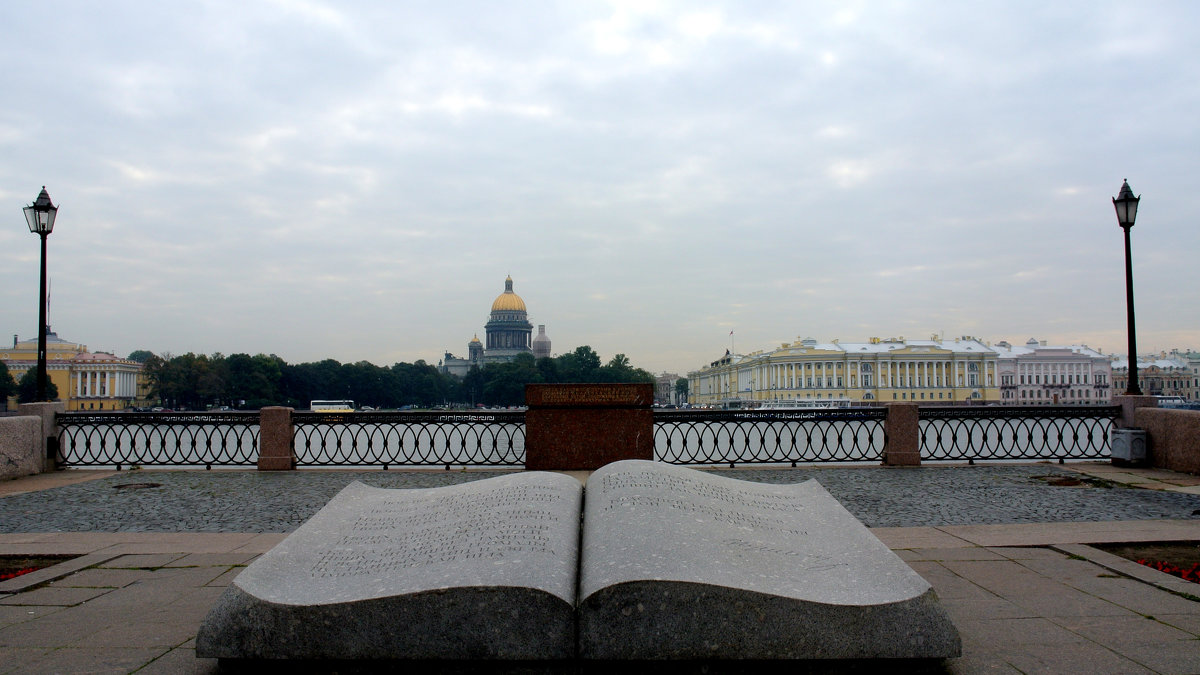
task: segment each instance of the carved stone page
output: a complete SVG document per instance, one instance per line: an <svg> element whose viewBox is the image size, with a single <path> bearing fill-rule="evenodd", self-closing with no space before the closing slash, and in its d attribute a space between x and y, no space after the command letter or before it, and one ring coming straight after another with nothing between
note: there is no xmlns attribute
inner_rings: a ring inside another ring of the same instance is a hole
<svg viewBox="0 0 1200 675"><path fill-rule="evenodd" d="M579 640L581 657L595 659L682 659L945 658L960 654L959 635L938 603L932 588L814 481L796 485L768 485L715 476L690 469L643 461L622 461L595 472L587 483L580 578Z"/></svg>
<svg viewBox="0 0 1200 675"><path fill-rule="evenodd" d="M574 619L581 485L573 478L551 473L522 473L434 489L380 489L353 482L288 538L243 570L205 620L197 639L197 656L236 659L277 658L322 659L560 659L574 656Z"/></svg>

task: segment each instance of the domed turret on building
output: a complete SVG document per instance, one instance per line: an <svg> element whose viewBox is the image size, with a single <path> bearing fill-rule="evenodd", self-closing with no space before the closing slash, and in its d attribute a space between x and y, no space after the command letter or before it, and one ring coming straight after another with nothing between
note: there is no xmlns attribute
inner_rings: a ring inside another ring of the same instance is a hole
<svg viewBox="0 0 1200 675"><path fill-rule="evenodd" d="M510 275L506 279L504 292L493 302L489 319L485 327L486 335L486 354L490 356L514 357L520 353L531 353L532 349L531 343L532 325L528 320L526 306L523 300L513 290L513 281Z"/></svg>
<svg viewBox="0 0 1200 675"><path fill-rule="evenodd" d="M481 364L484 356L484 347L476 334L468 345L469 360Z"/></svg>
<svg viewBox="0 0 1200 675"><path fill-rule="evenodd" d="M510 361L523 353L532 354L537 358L550 355L550 340L545 334L545 326L540 324L538 339L531 339L533 325L529 322L526 303L513 289L513 281L510 275L505 281L504 291L493 301L485 330L485 343L480 341L477 335L468 343L468 358L461 359L446 351L441 367L442 372L462 377L468 373L471 367L483 367L486 363Z"/></svg>
<svg viewBox="0 0 1200 675"><path fill-rule="evenodd" d="M503 293L499 295L493 303L491 309L492 316L495 317L497 313L518 312L524 316L527 312L526 306L522 298L513 291L513 281L510 275L505 280L505 289Z"/></svg>

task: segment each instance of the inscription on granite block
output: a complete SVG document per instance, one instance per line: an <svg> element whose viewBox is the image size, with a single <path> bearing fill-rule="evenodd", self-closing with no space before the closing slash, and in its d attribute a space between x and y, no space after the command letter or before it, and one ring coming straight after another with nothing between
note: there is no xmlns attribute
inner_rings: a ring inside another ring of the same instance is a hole
<svg viewBox="0 0 1200 675"><path fill-rule="evenodd" d="M602 383L600 384L532 384L526 386L526 405L533 407L563 406L588 408L620 406L637 407L650 407L653 403L653 386L648 384Z"/></svg>
<svg viewBox="0 0 1200 675"><path fill-rule="evenodd" d="M564 659L574 655L574 614L581 487L577 480L557 474L525 473L435 489L388 490L352 483L288 538L242 571L208 615L197 638L197 656L232 659L292 658L303 659Z"/></svg>
<svg viewBox="0 0 1200 675"><path fill-rule="evenodd" d="M526 468L533 470L593 470L615 461L626 459L652 459L654 450L653 427L653 384L573 384L559 385L531 384L526 386Z"/></svg>
<svg viewBox="0 0 1200 675"><path fill-rule="evenodd" d="M941 608L931 587L813 480L799 485L756 484L651 462L626 461L598 470L587 482L580 571L579 654L588 659L797 659L942 658L960 655L959 634Z"/></svg>

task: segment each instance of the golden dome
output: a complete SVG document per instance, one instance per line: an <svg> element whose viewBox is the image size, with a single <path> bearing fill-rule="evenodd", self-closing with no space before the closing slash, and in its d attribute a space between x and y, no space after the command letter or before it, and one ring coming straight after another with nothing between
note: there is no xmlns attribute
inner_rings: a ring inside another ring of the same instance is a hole
<svg viewBox="0 0 1200 675"><path fill-rule="evenodd" d="M522 298L513 292L513 282L511 276L507 276L505 283L505 291L495 299L491 308L492 312L516 311L527 312L526 306Z"/></svg>

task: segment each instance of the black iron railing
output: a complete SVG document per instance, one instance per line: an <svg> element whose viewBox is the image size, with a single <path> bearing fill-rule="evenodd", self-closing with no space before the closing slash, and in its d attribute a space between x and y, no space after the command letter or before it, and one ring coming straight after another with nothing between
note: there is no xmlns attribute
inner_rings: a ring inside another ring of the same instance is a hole
<svg viewBox="0 0 1200 675"><path fill-rule="evenodd" d="M886 440L884 425L887 411L881 407L844 409L789 411L715 411L711 410L655 411L655 456L659 461L676 464L745 464L831 462L882 461Z"/></svg>
<svg viewBox="0 0 1200 675"><path fill-rule="evenodd" d="M967 460L971 462L993 460L1036 460L1099 459L1110 457L1109 433L1115 421L1122 414L1120 406L1035 406L1031 407L924 407L920 409L920 453L923 460Z"/></svg>
<svg viewBox="0 0 1200 675"><path fill-rule="evenodd" d="M295 430L293 448L298 466L329 466L344 465L389 467L403 466L522 466L525 461L525 429L523 412L403 412L333 413L295 412L292 417Z"/></svg>
<svg viewBox="0 0 1200 675"><path fill-rule="evenodd" d="M298 466L373 466L383 468L406 466L522 466L525 462L525 413L517 411L483 411L475 412L444 412L292 413L293 449ZM772 411L656 410L654 416L655 459L672 464L715 465L882 461L888 441L885 407L826 410ZM258 455L260 428L258 413L76 413L58 414L58 463L63 466L226 466L255 465ZM1120 412L1119 406L1088 407L921 407L918 444L924 461L1054 460L1101 459L1109 456L1108 434Z"/></svg>
<svg viewBox="0 0 1200 675"><path fill-rule="evenodd" d="M117 412L101 413L70 412L57 414L58 436L57 462L61 466L112 466L119 469L137 466L234 466L255 464L258 456L259 416L257 412L205 413L151 413Z"/></svg>

